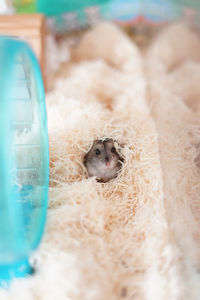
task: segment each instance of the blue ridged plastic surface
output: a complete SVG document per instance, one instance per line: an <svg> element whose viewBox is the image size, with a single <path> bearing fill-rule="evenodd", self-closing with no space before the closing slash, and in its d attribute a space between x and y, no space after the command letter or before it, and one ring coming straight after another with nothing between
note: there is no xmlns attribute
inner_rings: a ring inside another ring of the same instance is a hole
<svg viewBox="0 0 200 300"><path fill-rule="evenodd" d="M47 124L43 83L39 65L35 56L32 51L26 43L18 40L0 36L0 41L0 157L0 285L4 285L5 282L9 282L12 278L24 276L31 273L31 268L28 261L31 254L37 247L43 234L46 218L48 197L49 163Z"/></svg>

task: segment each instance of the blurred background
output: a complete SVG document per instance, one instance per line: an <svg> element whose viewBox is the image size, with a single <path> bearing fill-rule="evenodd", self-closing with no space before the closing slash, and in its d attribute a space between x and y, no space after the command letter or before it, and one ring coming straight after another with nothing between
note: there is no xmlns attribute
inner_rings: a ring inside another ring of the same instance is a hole
<svg viewBox="0 0 200 300"><path fill-rule="evenodd" d="M142 22L152 26L158 24L176 20L179 18L188 20L198 24L200 16L200 1L188 0L89 0L81 1L73 0L69 1L65 0L0 0L0 14L25 13L42 13L46 15L48 22L48 26L54 33L62 33L83 28L96 23L102 20L111 20L126 26L132 26Z"/></svg>

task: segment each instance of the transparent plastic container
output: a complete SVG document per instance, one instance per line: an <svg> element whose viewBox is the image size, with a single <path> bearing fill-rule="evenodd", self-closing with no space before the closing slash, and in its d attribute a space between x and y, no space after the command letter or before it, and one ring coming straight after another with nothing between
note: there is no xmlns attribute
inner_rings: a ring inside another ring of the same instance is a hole
<svg viewBox="0 0 200 300"><path fill-rule="evenodd" d="M39 65L35 56L32 51L26 43L19 40L1 36L0 39L0 286L4 282L16 277L20 277L31 273L31 268L29 264L29 256L37 247L43 234L46 217L48 197L49 165L48 140L46 114L43 83Z"/></svg>

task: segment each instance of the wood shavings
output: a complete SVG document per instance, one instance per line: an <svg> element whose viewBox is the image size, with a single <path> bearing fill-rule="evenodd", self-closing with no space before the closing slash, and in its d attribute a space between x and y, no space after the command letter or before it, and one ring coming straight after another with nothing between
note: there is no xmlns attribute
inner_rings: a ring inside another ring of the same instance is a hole
<svg viewBox="0 0 200 300"><path fill-rule="evenodd" d="M152 300L199 299L199 242L199 204L200 182L195 159L198 155L199 135L199 111L194 109L194 100L199 94L198 85L194 94L189 90L194 88L190 75L195 72L194 78L198 77L199 68L195 61L200 59L200 45L199 38L188 26L181 24L174 24L163 30L147 49L143 58L139 49L113 24L105 23L99 25L86 33L72 55L67 68L55 82L55 88L47 96L48 120L50 151L50 181L48 222L43 242L35 257L40 263L37 272L32 278L15 281L8 292L0 292L0 299L25 299L116 300L121 299ZM121 150L124 160L123 167L118 177L107 183L96 182L95 178L88 178L83 165L83 158L92 145L94 139L112 138L122 145ZM181 85L183 71L187 74L183 77L187 84Z"/></svg>

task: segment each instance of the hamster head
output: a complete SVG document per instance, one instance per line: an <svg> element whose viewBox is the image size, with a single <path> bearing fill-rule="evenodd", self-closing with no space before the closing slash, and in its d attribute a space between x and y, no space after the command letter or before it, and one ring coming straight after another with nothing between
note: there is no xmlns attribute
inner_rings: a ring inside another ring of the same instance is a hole
<svg viewBox="0 0 200 300"><path fill-rule="evenodd" d="M98 181L102 182L106 182L113 178L115 178L120 170L122 166L123 159L122 158L117 151L116 147L115 146L114 140L110 139L105 139L107 140L95 140L89 152L85 155L84 160L84 165L86 166L89 177L94 176L95 176Z"/></svg>

